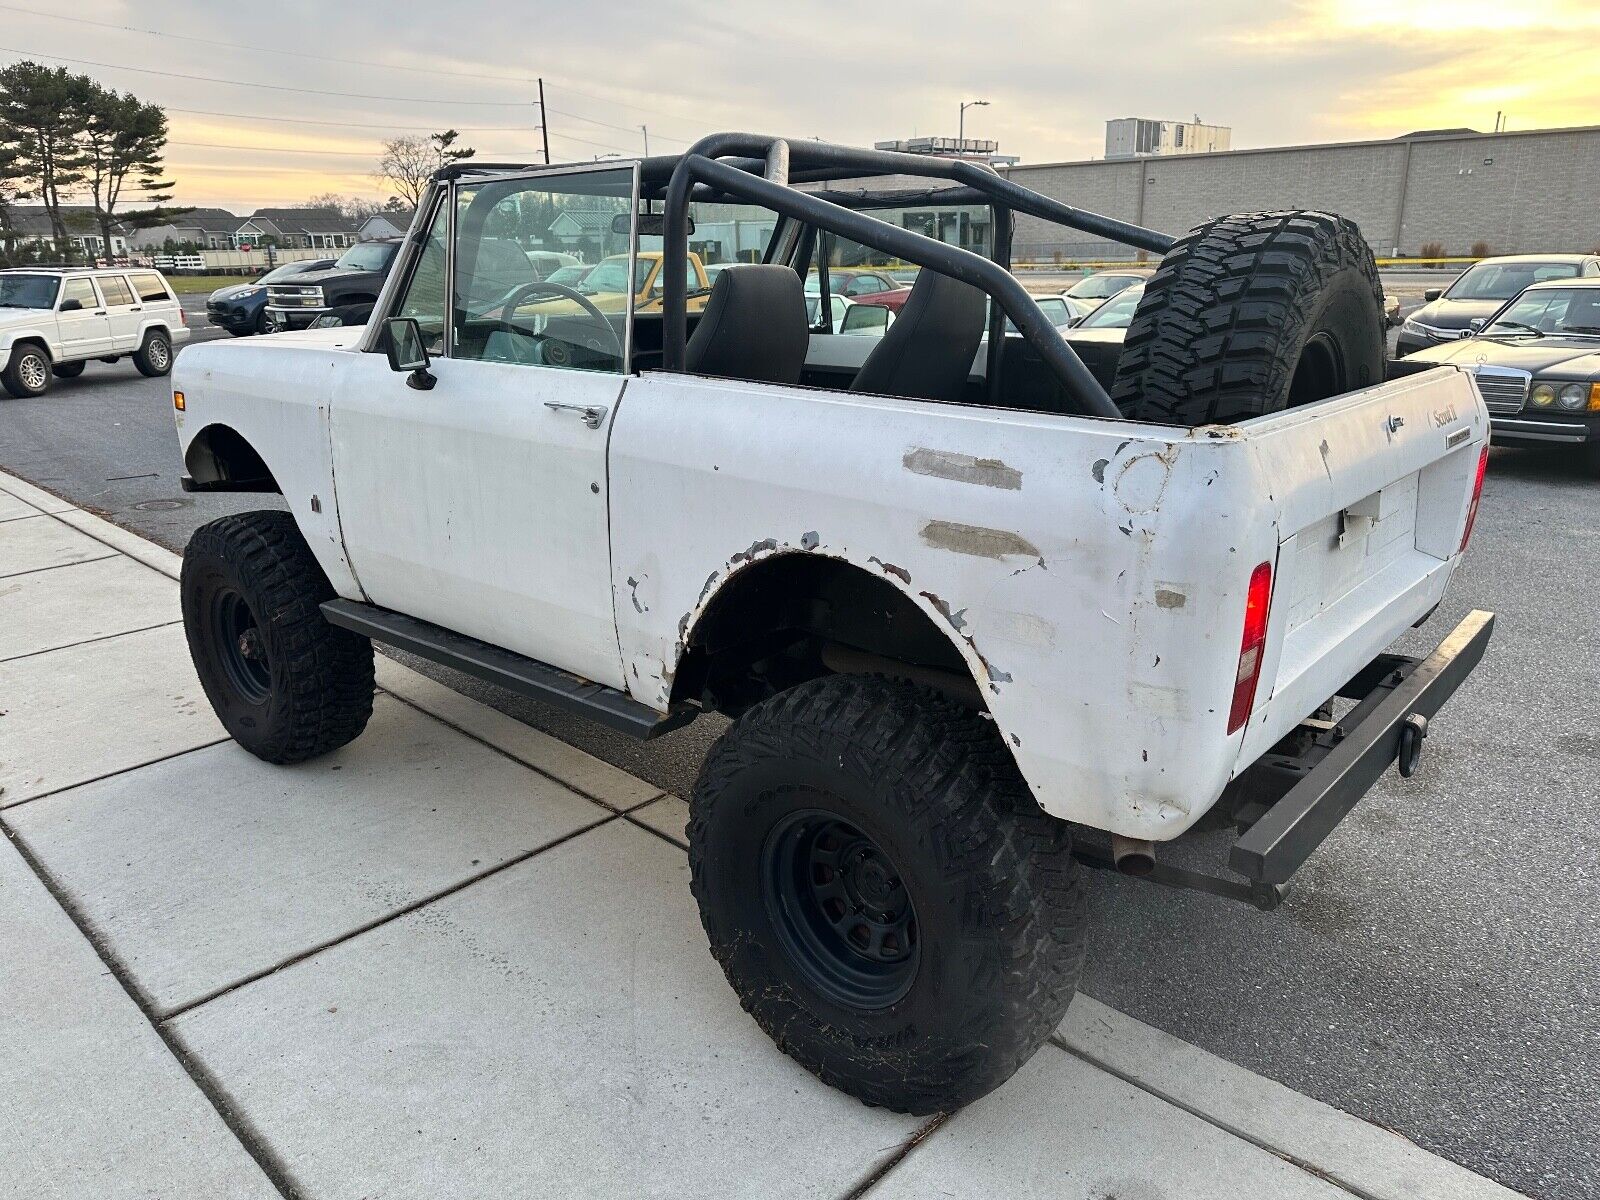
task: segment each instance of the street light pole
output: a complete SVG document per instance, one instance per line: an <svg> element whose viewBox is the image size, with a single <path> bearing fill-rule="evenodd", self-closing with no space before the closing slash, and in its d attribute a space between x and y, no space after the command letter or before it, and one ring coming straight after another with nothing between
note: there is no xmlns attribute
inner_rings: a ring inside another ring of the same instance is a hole
<svg viewBox="0 0 1600 1200"><path fill-rule="evenodd" d="M988 106L990 102L982 99L962 102L960 106L958 125L958 142L964 142L964 114L968 107Z"/></svg>

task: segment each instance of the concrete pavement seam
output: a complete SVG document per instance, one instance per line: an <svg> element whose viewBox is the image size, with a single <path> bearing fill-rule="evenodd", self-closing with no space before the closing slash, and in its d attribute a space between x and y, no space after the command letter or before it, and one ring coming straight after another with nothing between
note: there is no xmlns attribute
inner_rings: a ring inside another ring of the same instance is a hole
<svg viewBox="0 0 1600 1200"><path fill-rule="evenodd" d="M843 1196L840 1200L859 1200L866 1195L903 1162L921 1144L941 1128L950 1119L951 1113L938 1113L912 1133L910 1137L885 1160L876 1166L853 1188Z"/></svg>
<svg viewBox="0 0 1600 1200"><path fill-rule="evenodd" d="M121 556L120 551L108 554L96 556L92 558L78 559L68 563L53 564L49 566L28 569L21 571L7 573L0 576L0 580L16 578L52 570L57 570L90 562L103 561L107 559ZM55 514L40 514L44 516L52 516Z"/></svg>
<svg viewBox="0 0 1600 1200"><path fill-rule="evenodd" d="M287 1200L302 1200L303 1193L295 1186L287 1167L244 1115L233 1107L219 1081L200 1063L192 1058L176 1037L165 1028L121 961L76 909L63 889L18 833L0 815L0 829L45 889L62 909L151 1026L164 1045L276 1190Z"/></svg>
<svg viewBox="0 0 1600 1200"><path fill-rule="evenodd" d="M1389 1197L1367 1191L1268 1143L1257 1136L1160 1089L1141 1079L1072 1046L1058 1031L1048 1039L1049 1043L1090 1066L1114 1077L1150 1095L1160 1101L1187 1113L1224 1133L1243 1141L1361 1200L1394 1200Z"/></svg>
<svg viewBox="0 0 1600 1200"><path fill-rule="evenodd" d="M603 817L515 856L503 862L421 897L397 909L323 941L166 1011L157 1018L164 1023L171 1022L220 998L285 969L306 961L328 950L409 915L427 906L530 860L611 822L621 819L621 814L610 810Z"/></svg>
<svg viewBox="0 0 1600 1200"><path fill-rule="evenodd" d="M175 620L160 622L150 625L82 639L75 642L24 653L0 659L0 664L12 663L42 655L108 640L127 635L139 633L181 624L181 618Z"/></svg>
<svg viewBox="0 0 1600 1200"><path fill-rule="evenodd" d="M62 785L41 793L7 803L0 797L0 814L37 801L55 797L72 790L109 779L175 758L210 748L233 739L225 735L214 740L180 750L89 778Z"/></svg>

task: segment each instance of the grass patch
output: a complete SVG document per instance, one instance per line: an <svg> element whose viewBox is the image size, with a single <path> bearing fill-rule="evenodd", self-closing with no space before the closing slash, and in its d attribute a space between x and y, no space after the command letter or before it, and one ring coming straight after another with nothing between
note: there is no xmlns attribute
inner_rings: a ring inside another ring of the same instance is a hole
<svg viewBox="0 0 1600 1200"><path fill-rule="evenodd" d="M248 282L254 277L250 275L217 274L195 275L186 275L170 274L165 277L175 293L182 295L188 294L209 293L223 286Z"/></svg>

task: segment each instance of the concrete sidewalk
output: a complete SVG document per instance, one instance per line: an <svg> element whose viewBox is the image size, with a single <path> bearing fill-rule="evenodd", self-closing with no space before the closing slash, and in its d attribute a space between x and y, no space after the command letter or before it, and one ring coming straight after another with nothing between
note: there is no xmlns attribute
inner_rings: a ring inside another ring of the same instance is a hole
<svg viewBox="0 0 1600 1200"><path fill-rule="evenodd" d="M1080 996L1053 1042L1000 1091L950 1117L923 1121L867 1108L821 1084L777 1050L744 1014L707 952L687 884L683 801L381 657L379 696L368 732L344 750L298 768L270 768L226 741L193 675L177 611L177 557L3 473L0 477L0 885L0 1190L31 1197L654 1195L819 1196L1274 1197L1469 1200L1514 1194L1375 1127L1235 1067Z"/></svg>

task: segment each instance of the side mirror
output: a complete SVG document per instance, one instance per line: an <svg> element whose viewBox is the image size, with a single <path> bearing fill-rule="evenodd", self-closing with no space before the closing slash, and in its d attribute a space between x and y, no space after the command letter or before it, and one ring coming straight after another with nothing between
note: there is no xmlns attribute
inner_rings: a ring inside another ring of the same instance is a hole
<svg viewBox="0 0 1600 1200"><path fill-rule="evenodd" d="M60 312L82 311L83 307L82 302L75 298L70 298L62 301L59 308Z"/></svg>
<svg viewBox="0 0 1600 1200"><path fill-rule="evenodd" d="M1424 297L1425 301L1429 302L1437 300L1442 296L1443 290L1439 288L1432 288L1424 290Z"/></svg>
<svg viewBox="0 0 1600 1200"><path fill-rule="evenodd" d="M1475 318L1470 320L1469 325L1471 333L1475 333L1482 330L1487 323L1488 318Z"/></svg>
<svg viewBox="0 0 1600 1200"><path fill-rule="evenodd" d="M427 370L431 360L416 318L389 318L384 321L385 348L391 371L409 373L408 386L420 390L431 390L438 380Z"/></svg>

